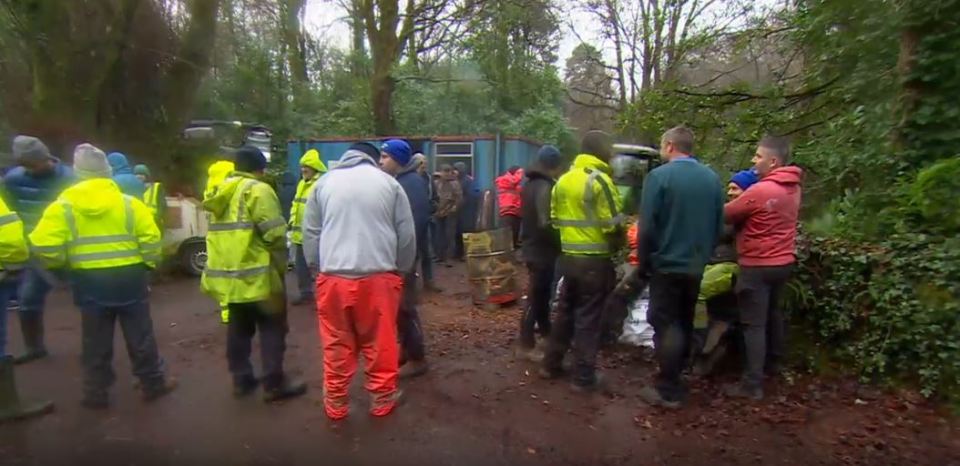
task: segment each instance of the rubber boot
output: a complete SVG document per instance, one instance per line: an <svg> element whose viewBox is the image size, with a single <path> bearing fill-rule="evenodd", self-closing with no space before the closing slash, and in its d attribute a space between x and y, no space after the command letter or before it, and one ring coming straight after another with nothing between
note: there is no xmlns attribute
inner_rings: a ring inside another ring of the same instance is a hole
<svg viewBox="0 0 960 466"><path fill-rule="evenodd" d="M306 393L307 387L305 383L292 381L284 377L279 386L269 387L264 386L263 401L267 403L298 397Z"/></svg>
<svg viewBox="0 0 960 466"><path fill-rule="evenodd" d="M28 403L24 403L19 399L14 376L14 364L11 357L8 356L0 358L0 422L24 419L50 413L54 409L53 401L45 401Z"/></svg>
<svg viewBox="0 0 960 466"><path fill-rule="evenodd" d="M21 312L19 315L22 334L26 349L25 353L14 360L14 364L23 364L46 357L48 354L44 344L44 335L43 314L40 312L29 312L25 313Z"/></svg>

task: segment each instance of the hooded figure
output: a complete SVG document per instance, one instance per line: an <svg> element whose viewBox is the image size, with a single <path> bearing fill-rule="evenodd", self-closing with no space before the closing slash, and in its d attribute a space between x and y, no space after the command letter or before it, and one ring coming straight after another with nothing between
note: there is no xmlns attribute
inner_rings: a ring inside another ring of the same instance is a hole
<svg viewBox="0 0 960 466"><path fill-rule="evenodd" d="M113 181L119 186L122 193L142 200L146 189L145 184L135 175L125 155L119 152L114 152L107 155L107 160L113 171Z"/></svg>
<svg viewBox="0 0 960 466"><path fill-rule="evenodd" d="M310 149L300 158L300 166L301 178L297 186L295 196L291 205L288 226L290 233L290 239L295 249L295 269L298 281L299 295L291 304L298 305L314 301L314 280L307 266L303 252L302 227L303 216L307 198L315 183L321 176L327 172L327 168L320 158L320 153L315 149Z"/></svg>

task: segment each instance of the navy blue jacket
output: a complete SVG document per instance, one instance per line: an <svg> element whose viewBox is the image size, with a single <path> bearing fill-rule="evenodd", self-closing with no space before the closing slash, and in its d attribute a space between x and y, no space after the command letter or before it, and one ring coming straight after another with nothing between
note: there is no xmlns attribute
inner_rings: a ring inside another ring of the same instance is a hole
<svg viewBox="0 0 960 466"><path fill-rule="evenodd" d="M414 222L416 237L419 239L426 238L428 225L431 217L431 207L430 196L428 187L423 178L414 169L401 172L396 178L403 189L408 199L412 212Z"/></svg>
<svg viewBox="0 0 960 466"><path fill-rule="evenodd" d="M461 174L459 180L462 190L463 197L462 204L458 210L459 222L463 232L474 232L478 229L476 225L477 221L480 199L480 191L477 186L475 181L470 175Z"/></svg>
<svg viewBox="0 0 960 466"><path fill-rule="evenodd" d="M55 200L61 192L76 181L73 171L70 167L58 162L51 173L41 176L36 176L29 173L22 167L18 166L8 171L4 178L4 184L9 197L10 207L17 212L24 223L26 233L30 232L35 227L47 206Z"/></svg>

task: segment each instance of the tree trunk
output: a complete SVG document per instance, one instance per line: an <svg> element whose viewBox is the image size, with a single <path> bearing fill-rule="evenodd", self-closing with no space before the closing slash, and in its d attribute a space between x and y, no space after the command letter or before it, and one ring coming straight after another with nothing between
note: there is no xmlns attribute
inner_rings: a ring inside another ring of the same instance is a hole
<svg viewBox="0 0 960 466"><path fill-rule="evenodd" d="M900 47L897 68L902 84L899 99L899 108L900 118L897 130L893 132L894 144L897 149L904 150L908 148L907 128L922 95L923 83L912 74L916 64L916 56L923 33L916 27L908 27L902 31L900 39Z"/></svg>
<svg viewBox="0 0 960 466"><path fill-rule="evenodd" d="M306 65L306 59L305 40L300 21L300 16L304 8L305 0L284 0L281 6L283 24L282 28L286 51L287 63L289 68L292 81L296 87L302 87L308 83L308 75Z"/></svg>
<svg viewBox="0 0 960 466"><path fill-rule="evenodd" d="M617 74L617 78L619 90L619 107L621 111L627 108L627 80L625 75L622 38L617 6L613 0L606 0L605 4L608 21L608 26L613 29Z"/></svg>

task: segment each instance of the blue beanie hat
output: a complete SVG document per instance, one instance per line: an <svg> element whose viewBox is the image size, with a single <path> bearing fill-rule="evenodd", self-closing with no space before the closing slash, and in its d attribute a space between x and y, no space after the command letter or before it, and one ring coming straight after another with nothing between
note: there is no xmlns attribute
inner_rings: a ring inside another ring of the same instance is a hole
<svg viewBox="0 0 960 466"><path fill-rule="evenodd" d="M537 154L537 161L543 168L552 169L559 167L561 165L562 159L560 152L554 145L544 145L539 150Z"/></svg>
<svg viewBox="0 0 960 466"><path fill-rule="evenodd" d="M748 170L745 170L738 172L731 177L730 182L736 184L740 189L745 190L760 180L757 175L752 169Z"/></svg>
<svg viewBox="0 0 960 466"><path fill-rule="evenodd" d="M408 166L412 158L412 152L411 148L407 142L397 139L391 139L383 143L380 150L385 153L397 162L402 167Z"/></svg>
<svg viewBox="0 0 960 466"><path fill-rule="evenodd" d="M235 154L235 169L238 171L252 173L264 170L267 166L267 162L266 158L260 149L254 146L247 145L238 149Z"/></svg>

